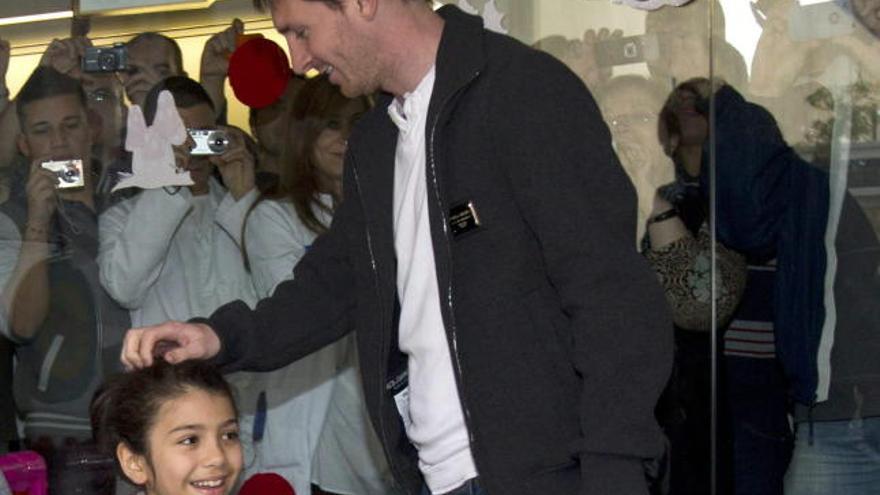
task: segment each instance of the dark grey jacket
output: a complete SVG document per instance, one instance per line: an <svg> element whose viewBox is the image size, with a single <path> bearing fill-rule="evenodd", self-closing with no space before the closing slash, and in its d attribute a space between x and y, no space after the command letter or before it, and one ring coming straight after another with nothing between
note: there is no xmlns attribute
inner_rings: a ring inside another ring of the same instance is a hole
<svg viewBox="0 0 880 495"><path fill-rule="evenodd" d="M436 79L428 117L426 150L429 212L442 313L476 466L489 494L622 494L646 492L642 461L660 454L663 439L652 411L671 369L672 325L659 284L648 265L634 250L635 195L611 148L610 135L592 98L579 79L559 62L512 39L485 31L480 20L451 7L440 10L446 21L436 64ZM223 340L219 361L230 369L271 370L309 353L356 328L367 405L395 475L407 493L417 494L421 482L415 449L408 442L388 391L404 358L397 349L396 265L392 220L393 178L397 130L385 111L391 97L386 95L359 123L351 137L345 172L345 199L328 234L320 238L295 269L295 280L282 284L252 312L240 301L219 309L208 321ZM450 208L472 201L481 227L464 234L454 234L449 221Z"/></svg>

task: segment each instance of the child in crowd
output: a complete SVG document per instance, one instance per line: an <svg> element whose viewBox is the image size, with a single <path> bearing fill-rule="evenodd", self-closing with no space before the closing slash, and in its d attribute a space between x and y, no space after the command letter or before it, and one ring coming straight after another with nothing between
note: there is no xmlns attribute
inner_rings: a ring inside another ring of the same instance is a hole
<svg viewBox="0 0 880 495"><path fill-rule="evenodd" d="M239 438L238 415L230 387L217 370L202 362L195 361L173 366L159 359L154 366L112 377L95 394L90 409L93 434L100 449L108 455L115 456L117 467L126 478L143 489L146 495L175 495L191 493L210 495L226 495L232 493L242 468L243 461Z"/></svg>

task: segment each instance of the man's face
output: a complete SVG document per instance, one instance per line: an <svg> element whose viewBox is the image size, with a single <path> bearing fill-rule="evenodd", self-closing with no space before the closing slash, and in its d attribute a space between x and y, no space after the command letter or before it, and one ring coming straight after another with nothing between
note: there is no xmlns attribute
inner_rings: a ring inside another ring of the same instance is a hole
<svg viewBox="0 0 880 495"><path fill-rule="evenodd" d="M192 179L195 183L194 188L199 189L205 189L214 167L210 162L208 158L204 156L192 156L188 155L188 151L194 147L194 143L191 137L188 136L186 141L183 146L187 153L188 158L183 163L178 165L189 171ZM211 129L215 127L215 119L213 110L208 104L199 104L194 106L186 108L182 108L178 107L178 112L184 124L187 129Z"/></svg>
<svg viewBox="0 0 880 495"><path fill-rule="evenodd" d="M132 104L142 106L145 96L154 85L168 77L182 74L182 68L178 67L173 46L166 40L149 38L140 40L133 44L128 44L128 58L129 71L120 73L120 79L124 86L127 95Z"/></svg>
<svg viewBox="0 0 880 495"><path fill-rule="evenodd" d="M88 167L90 162L91 132L86 111L78 96L73 94L49 97L26 104L23 109L22 133L19 139L19 149L29 160L57 160L82 159L84 166Z"/></svg>
<svg viewBox="0 0 880 495"><path fill-rule="evenodd" d="M84 73L81 80L83 88L86 92L88 107L100 121L100 133L98 137L100 144L109 149L121 147L122 130L125 126L126 110L123 100L123 89L118 79L113 74L102 74Z"/></svg>
<svg viewBox="0 0 880 495"><path fill-rule="evenodd" d="M323 2L299 0L276 0L272 7L272 17L276 28L288 41L294 72L303 75L311 69L328 74L329 81L338 86L344 95L350 97L372 94L381 88L380 60L374 45L364 31L367 20L361 17L358 2L346 0L339 9L332 8Z"/></svg>

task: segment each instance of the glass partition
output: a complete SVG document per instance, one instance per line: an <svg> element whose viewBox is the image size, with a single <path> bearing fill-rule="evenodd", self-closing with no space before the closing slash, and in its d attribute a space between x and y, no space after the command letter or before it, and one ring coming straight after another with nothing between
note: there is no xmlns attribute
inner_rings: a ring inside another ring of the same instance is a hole
<svg viewBox="0 0 880 495"><path fill-rule="evenodd" d="M579 76L601 110L619 160L635 191L633 246L654 267L675 325L667 330L675 342L674 368L654 413L669 442L663 458L653 460L660 472L656 494L868 494L880 487L880 279L880 128L880 4L871 0L443 0L484 18L485 26L557 58ZM35 2L33 13L62 9L58 19L3 23L27 9L0 6L0 214L0 453L35 450L48 462L52 493L132 493L91 441L88 404L102 380L118 370L122 335L128 327L207 315L226 301L241 299L252 306L282 279L277 267L250 265L242 223L252 208L236 211L238 179L205 169L214 209L230 207L227 226L211 211L200 218L174 202L197 196L176 185L147 210L138 189L110 191L137 167L129 151L146 143L128 140L131 129L162 118L158 95L147 96L156 83L183 74L202 85L211 104L207 115L185 113L183 125L210 133L221 128L252 156L252 186L274 181L296 149L294 132L323 132L293 123L300 92L334 101L335 114L325 119L344 142L355 120L373 104L365 99L336 100L297 77L287 84L278 103L255 111L239 101L226 76L231 52L250 35L260 35L289 51L268 13L255 10L251 0L216 0L208 8L79 17L75 2ZM355 411L365 457L347 461L365 474L364 494L398 491L363 407L353 339L345 339L309 364L312 373L332 377L345 368L350 401L339 416ZM244 374L230 377L239 399L247 463L253 472L272 464L259 454L278 432L266 419L267 401L262 378ZM304 217L298 257L327 226L337 198L330 187L321 190L325 208ZM83 56L100 65L121 56L132 70L82 70ZM311 472L283 475L318 490L322 477ZM167 298L163 286L186 286L194 298ZM177 215L193 223L187 234L161 222ZM130 120L134 103L149 115L144 122ZM266 238L292 243L280 229ZM146 219L145 228L128 225L131 217ZM169 240L189 234L186 248ZM219 258L231 269L213 270ZM138 261L155 265L129 270Z"/></svg>

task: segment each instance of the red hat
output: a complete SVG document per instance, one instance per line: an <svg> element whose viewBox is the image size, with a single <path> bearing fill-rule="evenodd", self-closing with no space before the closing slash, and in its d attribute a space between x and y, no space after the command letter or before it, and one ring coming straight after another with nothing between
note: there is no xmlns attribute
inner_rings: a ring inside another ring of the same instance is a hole
<svg viewBox="0 0 880 495"><path fill-rule="evenodd" d="M295 491L288 481L277 474L273 473L261 473L253 476L244 483L239 491L239 495L295 495Z"/></svg>
<svg viewBox="0 0 880 495"><path fill-rule="evenodd" d="M277 101L284 93L291 75L288 58L284 51L273 41L260 37L250 39L239 46L232 54L229 61L229 79L235 95L244 104L252 108L263 108Z"/></svg>

